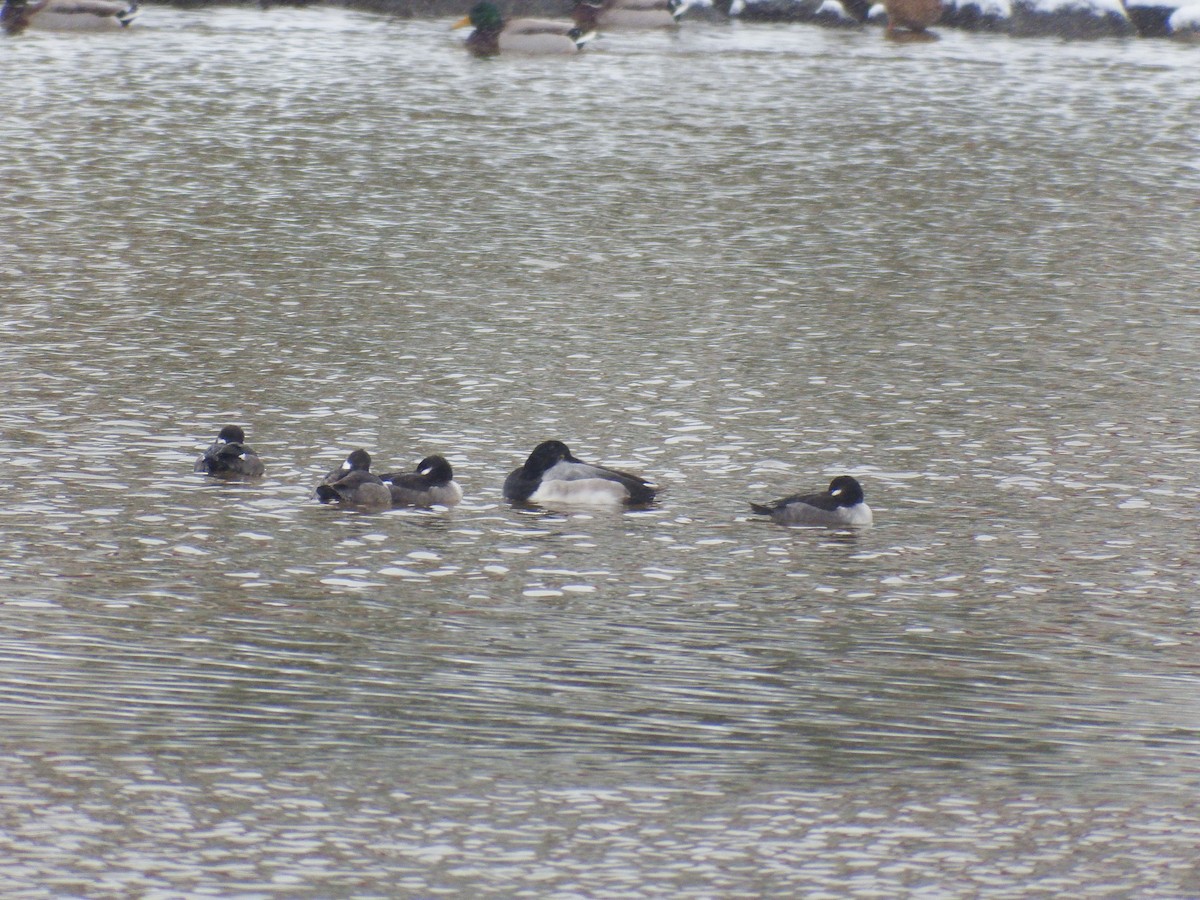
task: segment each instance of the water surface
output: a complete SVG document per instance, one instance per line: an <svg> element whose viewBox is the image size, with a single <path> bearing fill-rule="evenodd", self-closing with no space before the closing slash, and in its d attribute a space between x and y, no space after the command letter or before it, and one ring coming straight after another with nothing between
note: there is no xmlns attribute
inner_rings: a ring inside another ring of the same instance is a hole
<svg viewBox="0 0 1200 900"><path fill-rule="evenodd" d="M4 170L0 451L11 489L0 513L3 871L5 896L813 896L1187 895L1197 881L1197 606L1200 101L1196 48L1146 42L1026 42L946 31L938 44L892 46L875 31L689 23L676 34L610 35L577 59L472 59L444 21L401 21L340 10L150 9L127 34L22 36L5 42ZM512 510L498 486L539 440L562 438L583 458L651 475L666 489L655 509L632 513ZM357 445L392 470L444 452L468 496L455 511L362 515L320 507L311 487ZM878 524L856 532L777 528L748 516L748 502L818 488L845 471L863 481ZM269 474L256 485L209 484L189 470L224 423L243 423Z"/></svg>

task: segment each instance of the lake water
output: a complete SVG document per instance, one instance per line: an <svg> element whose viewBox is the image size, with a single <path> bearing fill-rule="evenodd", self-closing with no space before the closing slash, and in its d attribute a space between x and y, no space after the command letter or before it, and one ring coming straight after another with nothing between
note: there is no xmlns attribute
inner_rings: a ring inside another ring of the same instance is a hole
<svg viewBox="0 0 1200 900"><path fill-rule="evenodd" d="M0 514L0 891L7 897L868 897L1193 896L1200 879L1200 379L1200 48L1150 41L1068 43L946 32L936 44L890 45L874 30L688 23L676 34L608 35L576 59L471 59L445 21L405 21L336 9L148 9L129 32L110 35L27 34L3 42L0 452L10 490ZM502 477L546 438L564 439L580 457L650 475L666 488L657 507L639 512L516 510L500 498ZM392 470L439 451L450 457L467 498L453 511L358 514L316 504L311 488L358 445ZM820 488L841 472L862 480L877 524L855 532L781 528L750 516L747 503ZM191 474L192 462L226 422L242 423L268 469L260 484L218 484Z"/></svg>

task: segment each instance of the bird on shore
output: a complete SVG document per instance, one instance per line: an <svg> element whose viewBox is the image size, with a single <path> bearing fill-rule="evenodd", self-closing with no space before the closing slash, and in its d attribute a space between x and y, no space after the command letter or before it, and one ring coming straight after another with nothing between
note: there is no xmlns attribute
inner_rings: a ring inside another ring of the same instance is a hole
<svg viewBox="0 0 1200 900"><path fill-rule="evenodd" d="M843 475L833 479L825 492L792 495L768 504L750 504L754 513L771 517L774 522L784 525L854 526L871 524L873 520L872 510L865 502L862 487L854 477Z"/></svg>
<svg viewBox="0 0 1200 900"><path fill-rule="evenodd" d="M688 7L688 0L578 0L573 11L575 24L585 30L606 29L620 29L637 30L675 27Z"/></svg>
<svg viewBox="0 0 1200 900"><path fill-rule="evenodd" d="M509 474L504 483L503 492L505 498L515 503L546 504L565 503L646 505L654 500L658 488L641 477L596 465L588 464L574 457L563 442L552 440L538 444L524 464Z"/></svg>
<svg viewBox="0 0 1200 900"><path fill-rule="evenodd" d="M595 37L594 31L587 31L569 20L535 19L531 18L517 19L506 22L496 4L485 1L474 4L467 16L452 25L454 29L472 25L474 29L465 42L467 49L479 56L489 56L509 52L538 55L571 54L578 52L589 40Z"/></svg>
<svg viewBox="0 0 1200 900"><path fill-rule="evenodd" d="M389 488L392 506L404 506L425 507L438 506L453 507L461 501L463 494L461 487L453 480L453 471L451 465L444 457L435 454L422 459L413 472L384 474L379 477Z"/></svg>
<svg viewBox="0 0 1200 900"><path fill-rule="evenodd" d="M18 34L28 27L34 27L40 30L79 31L94 31L117 30L127 27L139 12L137 0L122 2L118 0L31 0L6 0L0 11L0 28L10 35Z"/></svg>
<svg viewBox="0 0 1200 900"><path fill-rule="evenodd" d="M389 507L391 503L391 493L387 485L376 475L370 472L371 457L365 449L357 449L350 454L339 468L329 473L315 491L315 497L323 503L338 503L343 505L376 509Z"/></svg>
<svg viewBox="0 0 1200 900"><path fill-rule="evenodd" d="M227 425L221 429L215 441L194 464L194 472L227 479L250 478L257 478L263 475L265 467L253 449L245 444L245 434L241 427L234 425Z"/></svg>

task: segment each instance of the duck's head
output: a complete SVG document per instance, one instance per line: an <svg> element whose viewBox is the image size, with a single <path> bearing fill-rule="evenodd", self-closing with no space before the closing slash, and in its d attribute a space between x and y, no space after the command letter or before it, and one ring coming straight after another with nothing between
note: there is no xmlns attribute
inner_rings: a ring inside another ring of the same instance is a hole
<svg viewBox="0 0 1200 900"><path fill-rule="evenodd" d="M838 506L853 506L863 501L864 495L862 488L858 481L850 476L843 475L834 478L829 485L829 494L838 500Z"/></svg>
<svg viewBox="0 0 1200 900"><path fill-rule="evenodd" d="M356 471L361 471L368 472L371 464L371 458L368 452L363 449L357 449L350 454L343 463L342 468L345 472Z"/></svg>
<svg viewBox="0 0 1200 900"><path fill-rule="evenodd" d="M539 475L548 470L561 461L578 462L572 455L567 446L562 441L553 440L540 443L532 452L524 465L526 472L532 475Z"/></svg>
<svg viewBox="0 0 1200 900"><path fill-rule="evenodd" d="M503 26L503 18L499 9L494 3L483 0L472 7L467 15L451 27L455 29L472 26L477 30L485 32L499 32Z"/></svg>
<svg viewBox="0 0 1200 900"><path fill-rule="evenodd" d="M439 455L432 455L421 460L416 469L417 474L430 477L435 481L442 484L449 483L453 478L453 471L451 466L445 458Z"/></svg>
<svg viewBox="0 0 1200 900"><path fill-rule="evenodd" d="M217 438L218 442L229 443L245 443L245 435L243 429L235 425L227 425L221 429Z"/></svg>

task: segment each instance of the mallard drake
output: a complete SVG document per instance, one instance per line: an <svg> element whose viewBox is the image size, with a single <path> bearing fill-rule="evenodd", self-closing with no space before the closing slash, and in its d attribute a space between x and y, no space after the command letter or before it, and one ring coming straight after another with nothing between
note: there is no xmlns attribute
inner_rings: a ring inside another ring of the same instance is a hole
<svg viewBox="0 0 1200 900"><path fill-rule="evenodd" d="M601 504L622 503L632 505L643 505L654 501L657 488L641 477L595 465L587 464L574 457L564 443L553 440L541 443L532 452L524 464L509 474L504 483L503 492L505 498L515 503L548 504L564 503Z"/></svg>
<svg viewBox="0 0 1200 900"><path fill-rule="evenodd" d="M871 524L874 518L870 507L865 503L863 489L854 477L842 475L833 479L825 492L793 495L767 504L750 504L754 513L769 516L778 524L793 525L858 526Z"/></svg>
<svg viewBox="0 0 1200 900"><path fill-rule="evenodd" d="M0 27L9 34L18 34L29 26L49 30L117 30L128 26L138 13L137 0L118 2L113 0L28 0L6 0L0 12Z"/></svg>
<svg viewBox="0 0 1200 900"><path fill-rule="evenodd" d="M391 506L391 492L379 477L370 472L371 458L368 452L363 449L357 449L351 453L340 467L329 473L315 491L315 497L323 503L335 502L348 506L365 507L375 509L385 508Z"/></svg>
<svg viewBox="0 0 1200 900"><path fill-rule="evenodd" d="M265 467L254 451L245 444L245 434L241 427L234 425L228 425L222 428L214 442L194 464L194 472L227 479L256 478L263 476Z"/></svg>
<svg viewBox="0 0 1200 900"><path fill-rule="evenodd" d="M441 455L433 455L420 460L414 472L384 474L379 477L388 486L393 506L406 506L425 507L438 506L453 507L461 501L463 494L461 488L453 479L453 471L449 462Z"/></svg>
<svg viewBox="0 0 1200 900"><path fill-rule="evenodd" d="M943 9L942 0L882 0L887 16L886 37L893 38L898 37L897 30L918 34L924 32L928 27L937 23L941 17Z"/></svg>
<svg viewBox="0 0 1200 900"><path fill-rule="evenodd" d="M596 35L567 20L533 19L516 19L505 22L497 6L490 2L481 2L473 6L467 16L453 24L455 29L471 25L474 29L465 42L467 48L476 55L487 56L511 52L541 55L568 54L575 53Z"/></svg>
<svg viewBox="0 0 1200 900"><path fill-rule="evenodd" d="M575 24L586 30L601 29L650 29L674 27L688 7L688 0L579 0L574 7Z"/></svg>

